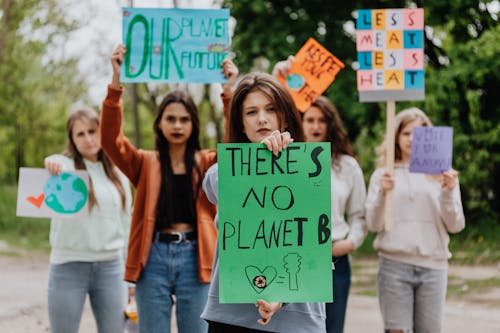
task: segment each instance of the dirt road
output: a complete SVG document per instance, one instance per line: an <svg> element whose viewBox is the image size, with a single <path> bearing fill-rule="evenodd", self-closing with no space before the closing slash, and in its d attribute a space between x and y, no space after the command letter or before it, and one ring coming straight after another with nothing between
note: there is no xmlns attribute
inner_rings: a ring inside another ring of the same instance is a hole
<svg viewBox="0 0 500 333"><path fill-rule="evenodd" d="M0 251L0 332L22 333L27 332L49 332L46 304L46 291L48 272L47 258L43 256L27 257L8 257L2 256ZM490 333L500 333L500 308L498 295L492 295L497 300L489 303L481 302L468 299L452 299L447 301L445 312L444 332L463 333L475 332ZM348 306L346 329L346 333L371 332L382 332L382 326L376 297L359 295L360 288L354 287ZM464 275L485 274L499 277L500 267L489 267L485 270L475 268L451 267L450 275L460 274ZM81 324L80 333L89 333L96 332L91 313L87 304ZM370 265L377 265L373 261Z"/></svg>

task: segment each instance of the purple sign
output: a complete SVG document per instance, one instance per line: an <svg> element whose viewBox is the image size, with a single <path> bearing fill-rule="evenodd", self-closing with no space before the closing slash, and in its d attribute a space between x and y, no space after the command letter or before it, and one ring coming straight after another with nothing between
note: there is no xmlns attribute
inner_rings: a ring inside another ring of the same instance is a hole
<svg viewBox="0 0 500 333"><path fill-rule="evenodd" d="M432 174L440 174L451 169L452 159L453 127L415 127L413 130L413 135L411 151L410 172Z"/></svg>

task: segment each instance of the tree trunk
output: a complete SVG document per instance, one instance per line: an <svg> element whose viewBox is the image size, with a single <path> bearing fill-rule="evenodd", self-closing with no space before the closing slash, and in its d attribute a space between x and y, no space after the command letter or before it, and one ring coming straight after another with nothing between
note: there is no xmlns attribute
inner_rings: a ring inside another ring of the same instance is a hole
<svg viewBox="0 0 500 333"><path fill-rule="evenodd" d="M1 19L0 42L0 63L2 63L3 59L3 55L5 47L7 35L8 35L9 24L10 6L10 0L3 0L2 7L2 14L3 14Z"/></svg>

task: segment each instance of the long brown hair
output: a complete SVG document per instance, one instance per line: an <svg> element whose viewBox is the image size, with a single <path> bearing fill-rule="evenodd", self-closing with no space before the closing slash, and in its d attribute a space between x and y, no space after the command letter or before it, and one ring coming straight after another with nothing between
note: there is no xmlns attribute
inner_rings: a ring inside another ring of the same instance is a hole
<svg viewBox="0 0 500 333"><path fill-rule="evenodd" d="M432 126L432 122L425 113L421 110L415 107L410 107L412 108L405 109L399 112L395 117L395 149L394 153L395 161L400 161L402 157L401 149L398 142L398 138L401 132L405 126L412 122L416 120L421 120L421 126ZM380 146L376 148L377 158L377 166L381 167L385 166L386 162L387 140L385 137L384 140Z"/></svg>
<svg viewBox="0 0 500 333"><path fill-rule="evenodd" d="M153 127L155 134L155 143L159 156L161 168L161 188L157 203L156 216L156 220L165 220L167 225L173 222L173 217L175 193L173 193L172 182L173 173L169 149L169 143L159 126L164 112L168 105L172 103L179 103L183 105L190 116L192 124L192 131L190 136L187 141L186 148L184 155L184 161L186 168L189 204L189 209L192 216L196 217L196 200L201 184L201 172L198 164L195 158L195 153L200 150L199 133L199 121L197 108L193 100L187 92L180 90L176 90L167 94L159 106L157 112ZM198 181L195 187L193 185L193 171L196 172Z"/></svg>
<svg viewBox="0 0 500 333"><path fill-rule="evenodd" d="M299 113L290 94L276 78L268 74L262 73L252 73L244 75L234 92L230 109L228 141L232 143L249 143L250 141L244 132L243 127L243 103L250 92L260 91L272 102L276 110L280 126L286 127L285 130L288 131L295 142L300 142L304 141L304 137Z"/></svg>
<svg viewBox="0 0 500 333"><path fill-rule="evenodd" d="M331 148L332 164L338 164L340 155L343 154L355 157L354 149L351 144L341 118L337 109L326 96L319 96L311 106L317 107L322 113L325 119L327 126L327 139L331 144Z"/></svg>
<svg viewBox="0 0 500 333"><path fill-rule="evenodd" d="M99 129L100 121L97 112L88 108L81 108L71 113L67 121L66 125L68 141L66 150L64 155L74 160L75 169L80 170L86 170L86 168L83 157L77 149L72 137L73 126L76 120L84 120L95 123L98 131ZM126 206L126 198L125 191L114 165L108 156L100 149L98 153L98 159L103 165L104 170L107 176L117 189L120 195L122 207L123 211ZM89 179L90 182L89 187L89 207L91 209L98 204L93 190L92 179Z"/></svg>

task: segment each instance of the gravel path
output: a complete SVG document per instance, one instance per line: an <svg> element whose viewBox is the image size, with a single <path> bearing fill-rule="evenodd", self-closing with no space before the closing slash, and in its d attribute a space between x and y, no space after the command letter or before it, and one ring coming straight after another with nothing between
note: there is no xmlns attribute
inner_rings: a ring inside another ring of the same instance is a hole
<svg viewBox="0 0 500 333"><path fill-rule="evenodd" d="M47 258L43 256L25 258L0 256L0 332L26 333L39 332L49 332L46 305L46 291L48 272ZM445 312L444 332L463 333L475 332L490 333L500 333L500 307L497 294L489 297L496 298L496 302L484 302L472 299L452 299L447 301ZM363 296L357 295L355 289L349 300L346 327L346 333L371 332L382 332L382 325L376 298L372 296ZM465 280L471 278L478 279L499 276L500 267L450 267L450 275L461 277ZM80 328L80 333L91 333L96 331L91 312L87 304ZM377 265L372 261L366 261L366 265Z"/></svg>

